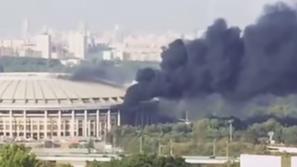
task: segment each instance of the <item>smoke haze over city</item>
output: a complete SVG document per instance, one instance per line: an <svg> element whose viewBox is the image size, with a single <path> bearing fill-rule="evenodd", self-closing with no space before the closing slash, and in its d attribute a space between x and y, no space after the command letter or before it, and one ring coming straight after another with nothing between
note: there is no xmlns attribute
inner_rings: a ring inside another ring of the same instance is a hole
<svg viewBox="0 0 297 167"><path fill-rule="evenodd" d="M23 20L28 19L30 26L30 31L37 32L45 26L51 28L61 30L77 28L78 24L82 22L86 23L92 29L101 31L111 29L117 24L123 29L129 31L152 32L164 32L171 30L182 32L186 32L204 29L216 18L223 17L227 19L230 25L236 25L242 27L254 21L261 11L262 7L266 4L275 2L277 0L254 0L246 1L230 0L226 1L212 0L208 1L200 0L189 0L185 1L173 0L164 0L160 1L156 0L147 1L143 0L135 0L121 1L113 0L109 1L99 0L87 0L83 1L79 0L49 0L39 1L33 0L19 1L15 0L7 1L2 0L0 10L0 34L2 38L20 35Z"/></svg>

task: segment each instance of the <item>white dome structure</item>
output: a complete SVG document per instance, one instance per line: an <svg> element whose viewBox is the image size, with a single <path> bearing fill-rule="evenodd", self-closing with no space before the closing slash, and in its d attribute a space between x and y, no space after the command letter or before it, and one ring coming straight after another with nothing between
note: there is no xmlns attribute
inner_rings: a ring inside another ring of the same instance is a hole
<svg viewBox="0 0 297 167"><path fill-rule="evenodd" d="M125 90L121 88L105 84L88 82L84 82L61 79L61 74L39 73L0 73L0 136L12 138L34 139L39 140L53 138L88 138L92 137L96 138L100 138L111 130L115 126L120 126L120 114L118 108L112 107L122 103Z"/></svg>

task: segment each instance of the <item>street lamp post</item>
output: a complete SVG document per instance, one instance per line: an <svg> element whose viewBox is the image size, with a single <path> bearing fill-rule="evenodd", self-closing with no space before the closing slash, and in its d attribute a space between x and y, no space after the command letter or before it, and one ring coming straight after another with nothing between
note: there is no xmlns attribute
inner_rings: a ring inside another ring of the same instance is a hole
<svg viewBox="0 0 297 167"><path fill-rule="evenodd" d="M229 120L228 122L229 126L229 141L232 142L233 138L233 127L232 123L233 125L233 120Z"/></svg>
<svg viewBox="0 0 297 167"><path fill-rule="evenodd" d="M230 167L230 161L229 148L229 142L227 139L226 144L226 151L227 163L227 167Z"/></svg>
<svg viewBox="0 0 297 167"><path fill-rule="evenodd" d="M233 120L229 120L228 122L229 126L229 138L226 143L226 151L227 163L227 167L230 167L231 163L230 158L230 154L229 150L230 152L229 144L232 142L233 138L233 127L232 123L233 125Z"/></svg>
<svg viewBox="0 0 297 167"><path fill-rule="evenodd" d="M143 138L142 134L140 135L140 139L139 150L140 154L143 154Z"/></svg>
<svg viewBox="0 0 297 167"><path fill-rule="evenodd" d="M216 139L214 139L213 142L213 156L216 157Z"/></svg>

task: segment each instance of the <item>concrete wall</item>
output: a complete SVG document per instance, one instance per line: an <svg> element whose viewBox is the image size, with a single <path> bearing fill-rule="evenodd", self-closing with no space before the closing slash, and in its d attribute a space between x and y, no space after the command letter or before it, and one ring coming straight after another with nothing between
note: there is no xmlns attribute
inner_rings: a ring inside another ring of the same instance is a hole
<svg viewBox="0 0 297 167"><path fill-rule="evenodd" d="M296 157L291 157L291 167L297 167L297 157L295 156Z"/></svg>
<svg viewBox="0 0 297 167"><path fill-rule="evenodd" d="M244 154L240 156L240 167L282 167L281 162L282 164L281 156L276 156L258 155L250 155Z"/></svg>

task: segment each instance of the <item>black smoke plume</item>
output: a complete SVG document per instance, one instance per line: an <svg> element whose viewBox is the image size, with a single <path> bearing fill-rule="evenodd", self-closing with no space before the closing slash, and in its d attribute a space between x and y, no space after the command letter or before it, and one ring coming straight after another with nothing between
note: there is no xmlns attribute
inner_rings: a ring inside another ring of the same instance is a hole
<svg viewBox="0 0 297 167"><path fill-rule="evenodd" d="M296 9L283 3L279 3L266 7L262 16L258 19L256 23L248 26L242 31L237 27L229 27L224 19L219 19L215 21L213 25L209 26L203 37L192 41L186 41L179 39L171 43L168 47L162 54L161 70L145 69L138 72L137 79L138 83L129 88L125 97L124 109L130 116L135 115L140 110L133 110L143 102L152 100L153 98L180 99L188 99L207 96L213 94L218 94L224 98L233 101L238 101L247 100L263 94L268 94L280 96L296 93L297 89L297 14Z"/></svg>
<svg viewBox="0 0 297 167"><path fill-rule="evenodd" d="M97 63L89 62L83 62L81 65L77 66L75 70L73 70L72 74L71 72L70 79L79 81L98 82L112 85L120 87L122 87L126 84L131 82L132 81L135 74L126 68L122 66L119 65L117 66L116 62L108 62L103 61L101 62L95 62Z"/></svg>

